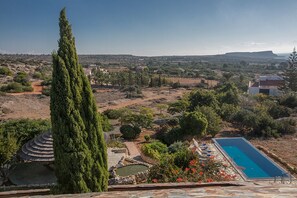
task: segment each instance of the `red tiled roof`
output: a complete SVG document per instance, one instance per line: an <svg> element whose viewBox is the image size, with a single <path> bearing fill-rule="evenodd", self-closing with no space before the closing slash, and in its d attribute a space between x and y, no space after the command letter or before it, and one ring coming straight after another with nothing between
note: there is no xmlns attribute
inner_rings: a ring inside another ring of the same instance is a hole
<svg viewBox="0 0 297 198"><path fill-rule="evenodd" d="M267 80L263 81L260 81L260 86L283 86L284 84L284 80Z"/></svg>

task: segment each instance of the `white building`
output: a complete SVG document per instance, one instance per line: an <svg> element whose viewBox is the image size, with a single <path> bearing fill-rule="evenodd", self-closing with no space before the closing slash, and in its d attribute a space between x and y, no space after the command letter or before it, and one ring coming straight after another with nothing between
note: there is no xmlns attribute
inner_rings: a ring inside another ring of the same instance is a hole
<svg viewBox="0 0 297 198"><path fill-rule="evenodd" d="M281 92L279 89L280 87L284 85L284 81L282 77L274 75L275 76L260 76L258 80L255 82L249 82L248 93L251 95L259 94L260 93L272 96L277 96L281 94Z"/></svg>

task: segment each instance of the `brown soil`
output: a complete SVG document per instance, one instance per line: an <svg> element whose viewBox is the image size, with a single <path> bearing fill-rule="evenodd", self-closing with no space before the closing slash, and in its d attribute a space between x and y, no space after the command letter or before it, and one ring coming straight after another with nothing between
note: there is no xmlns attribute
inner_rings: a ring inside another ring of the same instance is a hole
<svg viewBox="0 0 297 198"><path fill-rule="evenodd" d="M261 140L260 139L250 140L254 145L258 145L262 146L276 154L279 157L283 159L288 163L297 168L297 154L296 150L297 146L297 134L293 134L295 135L287 135L280 138L275 139Z"/></svg>
<svg viewBox="0 0 297 198"><path fill-rule="evenodd" d="M143 91L144 98L128 99L124 98L117 100L109 100L103 103L98 104L101 106L100 110L98 111L102 112L108 109L117 109L125 107L139 105L144 106L148 106L155 100L161 99L165 98L168 101L172 101L183 95L184 93L188 91L188 90L183 89L175 90L171 90L169 91L164 89L160 90L156 89L147 89ZM114 94L118 94L123 97L123 93L119 92L121 93L116 93ZM101 93L100 96L101 98Z"/></svg>
<svg viewBox="0 0 297 198"><path fill-rule="evenodd" d="M33 85L35 88L33 92L14 94L8 94L0 97L0 120L8 119L27 118L37 119L39 118L44 119L48 119L50 116L50 112L49 107L50 101L49 97L40 94L40 88L38 89L39 85L36 81ZM109 89L111 90L100 92L100 91L94 94L98 106L101 112L105 110L110 108L115 109L130 106L134 107L138 105L151 107L155 100L163 98L167 101L172 101L177 99L177 97L188 91L184 89L172 90L171 89L170 94L167 90L147 89L143 89L144 99L125 99L125 93L115 90Z"/></svg>
<svg viewBox="0 0 297 198"><path fill-rule="evenodd" d="M49 97L46 97L42 95L22 94L24 95L14 95L0 96L0 120L7 119L29 118L36 119L40 118L45 119L49 118L50 116L49 104L50 102Z"/></svg>

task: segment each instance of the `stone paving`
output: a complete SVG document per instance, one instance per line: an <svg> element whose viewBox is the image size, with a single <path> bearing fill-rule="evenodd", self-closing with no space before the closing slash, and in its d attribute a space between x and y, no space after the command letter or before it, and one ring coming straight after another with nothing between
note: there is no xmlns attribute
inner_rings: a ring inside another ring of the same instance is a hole
<svg viewBox="0 0 297 198"><path fill-rule="evenodd" d="M121 157L126 157L126 154L124 153L118 153L112 152L113 148L107 148L108 162L108 170L113 166L114 166L123 158Z"/></svg>
<svg viewBox="0 0 297 198"><path fill-rule="evenodd" d="M250 184L246 186L235 186L223 187L217 186L213 187L193 188L177 188L170 189L138 190L134 191L128 190L99 193L74 194L68 195L60 195L52 196L54 195L42 196L45 197L49 197L58 198L62 197L87 198L92 197L103 198L113 198L115 197L120 198L124 198L128 197L133 198L143 197L150 198L150 197L157 198L163 198L168 197L173 198L206 197L221 197L228 198L226 197L249 198L272 198L277 197L290 198L297 197L297 186L289 185L270 185L270 186ZM34 196L37 197L42 197L40 196Z"/></svg>
<svg viewBox="0 0 297 198"><path fill-rule="evenodd" d="M140 153L137 147L134 142L124 142L124 143L126 146L129 152L129 157L132 158L138 158L140 157Z"/></svg>

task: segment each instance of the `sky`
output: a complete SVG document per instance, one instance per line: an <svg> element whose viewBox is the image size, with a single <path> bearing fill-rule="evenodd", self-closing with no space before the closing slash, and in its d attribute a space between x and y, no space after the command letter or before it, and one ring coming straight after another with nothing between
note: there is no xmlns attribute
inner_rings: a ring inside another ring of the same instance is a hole
<svg viewBox="0 0 297 198"><path fill-rule="evenodd" d="M276 53L290 53L297 44L297 0L292 0L0 0L0 53L14 53L49 54L58 47L59 31L58 23L59 13L62 8L66 7L67 16L72 26L73 33L75 37L78 54L127 54L151 56L168 55L196 55L219 54L236 51L255 51L272 50Z"/></svg>

